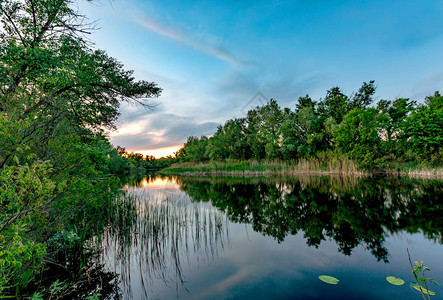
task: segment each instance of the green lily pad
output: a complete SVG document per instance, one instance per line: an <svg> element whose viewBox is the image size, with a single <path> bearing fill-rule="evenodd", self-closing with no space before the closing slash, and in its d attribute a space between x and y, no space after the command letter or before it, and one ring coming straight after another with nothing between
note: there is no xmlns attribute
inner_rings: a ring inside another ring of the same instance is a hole
<svg viewBox="0 0 443 300"><path fill-rule="evenodd" d="M387 277L386 278L386 279L390 284L398 286L403 285L404 285L405 282L402 279L394 277L395 276L389 276Z"/></svg>
<svg viewBox="0 0 443 300"><path fill-rule="evenodd" d="M415 285L411 286L418 291L420 292L420 291L424 293L422 294L426 294L432 296L437 295L434 292L430 291L427 290L419 286Z"/></svg>
<svg viewBox="0 0 443 300"><path fill-rule="evenodd" d="M332 284L335 285L339 283L339 280L336 278L331 276L325 275L322 275L318 276L319 279L324 282L328 284Z"/></svg>

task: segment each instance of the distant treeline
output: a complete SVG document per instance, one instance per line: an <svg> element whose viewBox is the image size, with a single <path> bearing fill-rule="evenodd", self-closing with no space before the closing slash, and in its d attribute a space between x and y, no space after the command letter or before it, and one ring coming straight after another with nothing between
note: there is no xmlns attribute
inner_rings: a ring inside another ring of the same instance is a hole
<svg viewBox="0 0 443 300"><path fill-rule="evenodd" d="M123 174L132 172L137 171L142 171L160 169L164 168L169 166L177 160L170 155L166 157L157 158L151 155L144 155L140 153L128 152L122 147L118 146L113 150L114 154L110 162L111 169L111 173L116 174Z"/></svg>
<svg viewBox="0 0 443 300"><path fill-rule="evenodd" d="M373 80L368 83L364 82L357 92L347 97L337 86L328 90L325 97L315 101L308 95L299 98L294 108L281 108L275 99L271 99L264 105L248 111L247 117L227 120L224 125L220 125L212 137L199 137L191 136L184 145L176 154L178 162L196 162L234 160L272 160L295 161L306 159L345 157L352 160L362 170L379 170L392 169L402 165L425 165L429 167L437 167L442 165L443 151L443 97L438 91L431 96L426 97L423 104L419 104L407 98L400 98L393 100L380 100L374 106L374 95L376 88Z"/></svg>

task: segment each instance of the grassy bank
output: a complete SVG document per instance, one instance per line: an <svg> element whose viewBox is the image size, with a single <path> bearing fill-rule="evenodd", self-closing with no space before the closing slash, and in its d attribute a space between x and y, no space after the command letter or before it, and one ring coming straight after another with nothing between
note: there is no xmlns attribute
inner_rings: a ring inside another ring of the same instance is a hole
<svg viewBox="0 0 443 300"><path fill-rule="evenodd" d="M288 175L295 174L324 174L347 175L358 176L379 173L394 175L404 175L422 177L438 177L443 176L443 167L431 167L423 165L409 164L400 164L386 168L372 171L365 170L358 167L357 163L345 157L339 157L328 160L320 158L314 159L304 159L297 161L263 161L249 160L245 161L229 160L222 162L193 162L174 164L161 171L161 173L170 174L177 174L193 176L210 175L250 176L260 175L283 174Z"/></svg>

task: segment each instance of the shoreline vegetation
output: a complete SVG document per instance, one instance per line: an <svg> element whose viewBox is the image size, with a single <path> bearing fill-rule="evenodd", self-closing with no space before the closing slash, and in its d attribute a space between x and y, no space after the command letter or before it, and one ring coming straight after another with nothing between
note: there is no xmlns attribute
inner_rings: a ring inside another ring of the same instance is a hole
<svg viewBox="0 0 443 300"><path fill-rule="evenodd" d="M443 172L443 96L438 91L428 96L420 104L408 98L399 98L392 100L382 99L375 103L375 81L369 81L364 83L355 93L346 96L339 87L333 87L327 91L325 97L314 101L308 94L299 98L293 107L282 108L274 98L248 111L245 117L227 120L224 125L219 125L213 136L190 136L185 144L175 153L175 163L162 171L190 175L194 173L221 174L266 174L283 173L287 174L306 173L354 175L375 174L384 174L418 176L441 176Z"/></svg>
<svg viewBox="0 0 443 300"><path fill-rule="evenodd" d="M399 176L420 177L443 178L443 168L434 168L424 165L401 165L395 168L378 171L372 171L362 170L358 168L356 163L346 158L341 158L324 162L317 160L311 160L305 159L297 162L293 161L289 162L281 161L258 161L254 160L244 161L206 162L199 162L177 163L160 170L159 173L164 174L190 176L240 176L247 177L252 176L275 175L301 175L305 174L312 175L329 175L352 176L383 175Z"/></svg>
<svg viewBox="0 0 443 300"><path fill-rule="evenodd" d="M115 175L168 166L168 159L159 159L126 152L124 148L112 146L109 139L109 131L115 129L121 103L131 103L148 110L156 105L150 100L161 95L162 89L154 82L136 79L131 70L126 70L123 64L102 50L96 49L85 35L94 30L94 24L78 11L76 1L64 0L0 0L0 127L0 299L98 299L119 289L115 273L106 270L97 261L97 245L94 239L110 223L113 201L121 192L121 184Z"/></svg>

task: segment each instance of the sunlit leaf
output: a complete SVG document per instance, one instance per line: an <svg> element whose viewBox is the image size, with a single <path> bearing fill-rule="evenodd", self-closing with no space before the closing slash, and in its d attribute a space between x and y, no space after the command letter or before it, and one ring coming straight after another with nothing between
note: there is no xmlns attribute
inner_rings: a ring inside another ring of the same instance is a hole
<svg viewBox="0 0 443 300"><path fill-rule="evenodd" d="M422 294L426 294L432 296L437 295L434 292L427 290L419 286L415 285L413 286L411 286L415 289L420 292L420 291L424 293Z"/></svg>
<svg viewBox="0 0 443 300"><path fill-rule="evenodd" d="M331 276L325 275L321 275L317 277L322 281L326 283L335 285L339 283L339 280L336 278Z"/></svg>
<svg viewBox="0 0 443 300"><path fill-rule="evenodd" d="M405 283L403 279L397 278L393 276L389 276L387 277L386 278L386 279L390 284L398 286L403 285Z"/></svg>

